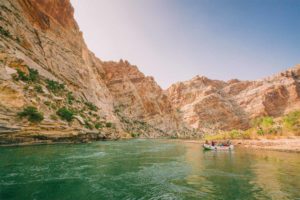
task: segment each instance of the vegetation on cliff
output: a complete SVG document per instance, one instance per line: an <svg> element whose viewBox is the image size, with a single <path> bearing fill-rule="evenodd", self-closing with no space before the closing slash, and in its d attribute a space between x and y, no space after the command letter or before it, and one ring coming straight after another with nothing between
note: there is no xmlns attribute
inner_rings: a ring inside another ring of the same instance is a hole
<svg viewBox="0 0 300 200"><path fill-rule="evenodd" d="M104 119L100 116L98 111L101 109L91 102L82 99L75 96L63 83L40 76L38 71L27 66L23 66L17 63L14 63L13 67L16 68L16 74L12 75L17 84L23 85L24 95L32 101L18 113L18 116L22 118L27 118L30 122L39 123L45 118L50 119L53 121L57 121L62 120L68 122L68 126L73 126L73 122L75 118L79 123L79 125L87 129L100 131L104 128L115 130L116 128L115 124ZM40 107L46 114L39 112L36 106Z"/></svg>
<svg viewBox="0 0 300 200"><path fill-rule="evenodd" d="M72 121L74 117L74 113L70 110L65 107L64 107L62 108L61 108L56 112L57 114L62 120L66 120L66 121L70 122Z"/></svg>
<svg viewBox="0 0 300 200"><path fill-rule="evenodd" d="M17 81L21 80L22 81L30 83L38 82L39 80L39 75L38 71L27 66L20 68L16 68L17 72L17 75L13 75L15 76L13 78Z"/></svg>
<svg viewBox="0 0 300 200"><path fill-rule="evenodd" d="M0 35L11 38L12 37L9 31L4 29L4 28L0 26Z"/></svg>
<svg viewBox="0 0 300 200"><path fill-rule="evenodd" d="M36 123L41 122L44 118L43 113L39 112L38 112L37 108L32 106L29 106L25 108L24 107L23 111L19 112L18 115L19 117L24 118L22 117L27 117L27 119L31 122Z"/></svg>
<svg viewBox="0 0 300 200"><path fill-rule="evenodd" d="M65 89L65 88L64 84L58 82L53 80L46 79L46 81L45 81L47 85L46 87L52 92L56 94L57 94Z"/></svg>

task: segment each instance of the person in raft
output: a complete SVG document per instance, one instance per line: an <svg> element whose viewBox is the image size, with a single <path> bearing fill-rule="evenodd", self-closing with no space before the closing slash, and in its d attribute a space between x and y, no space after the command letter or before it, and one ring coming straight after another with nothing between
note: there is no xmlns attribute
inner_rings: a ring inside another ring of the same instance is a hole
<svg viewBox="0 0 300 200"><path fill-rule="evenodd" d="M230 146L231 144L230 140L227 140L226 143L223 144L223 146Z"/></svg>
<svg viewBox="0 0 300 200"><path fill-rule="evenodd" d="M216 143L214 142L216 141L212 141L211 144L213 146L215 146Z"/></svg>

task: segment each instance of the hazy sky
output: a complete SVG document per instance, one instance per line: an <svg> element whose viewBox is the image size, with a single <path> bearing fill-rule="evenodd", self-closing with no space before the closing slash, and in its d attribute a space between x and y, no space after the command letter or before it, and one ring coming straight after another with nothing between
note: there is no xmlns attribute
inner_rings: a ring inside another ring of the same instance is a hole
<svg viewBox="0 0 300 200"><path fill-rule="evenodd" d="M137 65L144 74L154 76L155 80L164 88L175 82L189 79L199 74L215 79L229 80L233 78L246 79L256 79L264 77L288 68L300 62L300 0L71 0L75 10L75 17L82 31L88 47L102 60L113 60L117 61L121 58L127 60L132 64Z"/></svg>

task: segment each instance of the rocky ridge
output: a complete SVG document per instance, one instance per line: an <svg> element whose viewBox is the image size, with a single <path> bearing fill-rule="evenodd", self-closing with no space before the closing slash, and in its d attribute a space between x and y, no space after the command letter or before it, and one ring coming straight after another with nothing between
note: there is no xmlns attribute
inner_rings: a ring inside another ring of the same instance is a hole
<svg viewBox="0 0 300 200"><path fill-rule="evenodd" d="M288 70L261 80L253 81L241 81L236 79L225 82L225 81L212 80L205 77L197 76L191 80L174 84L167 89L167 93L175 108L179 110L183 117L183 120L192 127L208 132L213 132L218 130L244 129L248 128L252 119L262 116L268 116L279 117L292 111L300 109L300 64Z"/></svg>

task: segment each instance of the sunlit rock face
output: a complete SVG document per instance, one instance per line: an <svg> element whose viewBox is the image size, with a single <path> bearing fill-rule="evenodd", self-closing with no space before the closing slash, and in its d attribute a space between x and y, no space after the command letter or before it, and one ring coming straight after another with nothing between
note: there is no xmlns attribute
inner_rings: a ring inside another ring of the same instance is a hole
<svg viewBox="0 0 300 200"><path fill-rule="evenodd" d="M103 66L105 73L105 78L106 84L114 98L116 107L122 111L127 116L135 119L144 120L150 124L167 131L175 130L181 127L181 124L168 98L160 87L152 77L147 77L139 71L137 67L129 64L129 62L121 60L119 63L111 62L104 62Z"/></svg>
<svg viewBox="0 0 300 200"><path fill-rule="evenodd" d="M30 84L20 81L15 81L6 69L20 70L28 74L27 66L38 71L43 80L49 79L64 83L68 91L72 92L76 100L84 102L90 102L96 105L100 109L92 115L99 115L99 120L111 122L116 124L116 129L109 131L102 130L101 137L114 138L122 137L123 132L119 125L118 117L113 114L113 99L101 76L104 72L102 68L101 61L92 54L87 48L81 33L73 16L73 8L68 0L9 0L0 2L1 10L1 18L0 22L1 30L0 50L1 68L1 77L5 77L0 81L1 94L0 97L0 123L3 130L13 130L8 127L17 127L16 132L1 136L11 139L2 138L1 140L9 143L28 142L33 142L43 137L37 137L33 138L30 136L43 135L51 141L55 139L64 138L76 138L79 134L82 139L90 139L90 136L84 134L88 132L96 132L93 137L98 138L98 130L90 130L75 121L69 124L59 119L53 117L59 107L68 106L65 102L66 97L66 93L62 96L57 96L47 91L46 85L41 84L44 93L39 94L34 91L35 84ZM34 124L21 120L17 117L16 113L21 111L24 106L32 106L37 107L39 111L43 112L45 119L39 124ZM79 109L79 104L72 107ZM48 106L44 106L46 101ZM108 135L104 132L110 132Z"/></svg>
<svg viewBox="0 0 300 200"><path fill-rule="evenodd" d="M58 23L67 29L78 29L77 23L75 21L73 16L74 14L74 10L72 6L71 5L69 0L19 0L19 2L29 16L33 23L40 25L40 28L50 28L50 24L54 21ZM55 20L50 20L50 18L54 19Z"/></svg>
<svg viewBox="0 0 300 200"><path fill-rule="evenodd" d="M236 129L243 129L248 128L251 119L261 116L272 116L276 117L281 116L291 111L300 109L300 64L288 70L262 80L252 81L247 81L231 80L227 82L214 80L198 76L189 81L177 83L168 88L167 93L175 108L179 109L183 119L187 123L192 127L204 130L212 130L221 129L225 130Z"/></svg>
<svg viewBox="0 0 300 200"><path fill-rule="evenodd" d="M46 135L50 140L61 137L68 138L89 132L95 132L98 139L97 133L101 131L101 137L110 138L128 137L132 131L139 132L140 136L151 137L176 134L179 127L179 122L174 113L167 97L152 78L144 76L137 68L125 63L111 62L104 62L97 58L87 47L77 24L73 16L74 12L69 0L9 0L0 2L1 10L0 24L1 28L0 49L1 68L0 85L1 90L0 99L0 123L3 130L17 130L7 128L11 126L17 126L18 130L14 137L20 136L19 141L33 141L26 137L38 134ZM67 123L54 117L57 107L66 106L66 95L58 97L47 91L46 85L41 84L44 94L35 94L34 85L14 80L12 72L7 72L7 69L23 71L28 74L27 66L38 71L43 80L49 79L64 83L67 90L73 94L77 102L72 106L76 110L83 109L84 103L80 106L80 102L89 102L98 107L97 112L93 113L86 111L77 114L86 114L86 120L108 122L113 124L113 130L110 126L106 129L96 130L92 126L82 125L84 120L79 119L80 123ZM20 120L15 114L28 105L37 107L41 111L45 113L45 120L40 124L31 124ZM45 106L44 102L56 104L51 110ZM126 105L125 109L116 113L116 107ZM124 118L120 119L120 116L128 118L125 125ZM137 119L144 125L135 124ZM120 79L122 84L113 83ZM128 96L122 92L129 91ZM87 139L93 136L88 136Z"/></svg>

